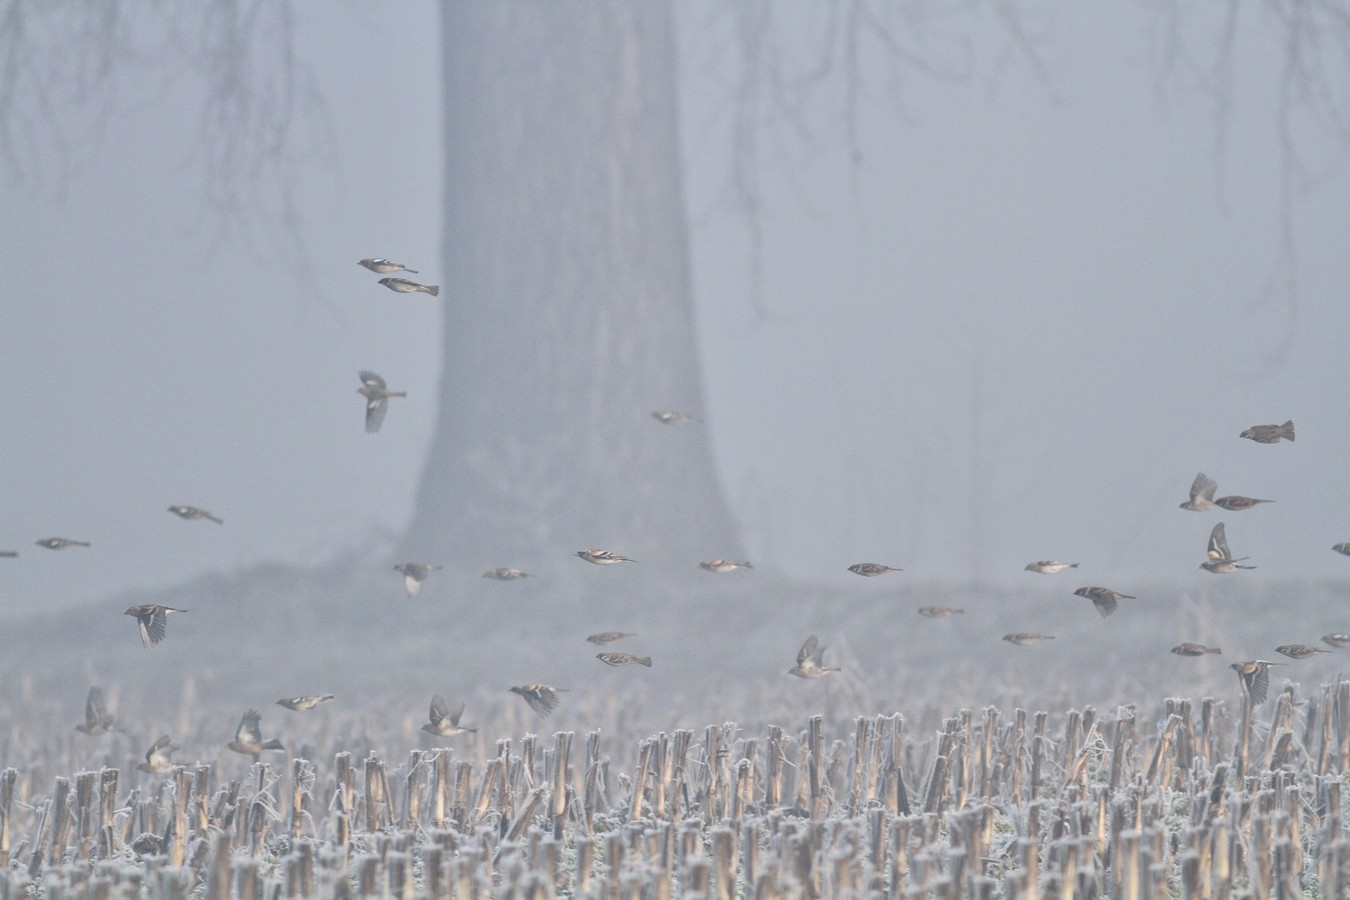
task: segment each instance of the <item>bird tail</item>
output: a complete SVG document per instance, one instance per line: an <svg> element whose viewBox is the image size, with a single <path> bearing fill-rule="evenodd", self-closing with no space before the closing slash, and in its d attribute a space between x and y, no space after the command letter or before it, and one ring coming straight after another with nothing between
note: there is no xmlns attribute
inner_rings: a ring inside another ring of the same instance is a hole
<svg viewBox="0 0 1350 900"><path fill-rule="evenodd" d="M323 695L320 699L321 702L326 701L330 701L336 699L332 693Z"/></svg>
<svg viewBox="0 0 1350 900"><path fill-rule="evenodd" d="M1206 653L1210 653L1218 655L1222 654L1221 648L1213 647L1206 647L1204 651Z"/></svg>
<svg viewBox="0 0 1350 900"><path fill-rule="evenodd" d="M1135 596L1131 595L1122 595L1120 596L1124 599L1139 599Z"/></svg>
<svg viewBox="0 0 1350 900"><path fill-rule="evenodd" d="M420 274L417 270L413 270L405 267L404 271L406 271L413 274Z"/></svg>
<svg viewBox="0 0 1350 900"><path fill-rule="evenodd" d="M279 739L271 739L261 745L262 749L267 750L283 750L284 748Z"/></svg>
<svg viewBox="0 0 1350 900"><path fill-rule="evenodd" d="M965 610L962 608L954 608L952 611L953 614L965 614Z"/></svg>
<svg viewBox="0 0 1350 900"><path fill-rule="evenodd" d="M428 292L434 297L439 295L439 286L432 285L428 287Z"/></svg>
<svg viewBox="0 0 1350 900"><path fill-rule="evenodd" d="M637 657L635 660L637 663L646 667L651 668L652 666L652 661L651 657Z"/></svg>
<svg viewBox="0 0 1350 900"><path fill-rule="evenodd" d="M1078 568L1080 564L1078 563L1072 563L1068 565L1071 568Z"/></svg>
<svg viewBox="0 0 1350 900"><path fill-rule="evenodd" d="M72 544L76 546L86 547L90 547L92 545L88 542L76 541L72 541Z"/></svg>
<svg viewBox="0 0 1350 900"><path fill-rule="evenodd" d="M1293 420L1287 420L1281 427L1281 433L1284 438L1292 442L1295 440L1295 430Z"/></svg>
<svg viewBox="0 0 1350 900"><path fill-rule="evenodd" d="M209 520L215 523L219 524L223 524L223 520L215 516L210 514L206 514L205 517Z"/></svg>
<svg viewBox="0 0 1350 900"><path fill-rule="evenodd" d="M389 392L386 396L393 397L399 397L406 398L407 394L404 390L399 392Z"/></svg>

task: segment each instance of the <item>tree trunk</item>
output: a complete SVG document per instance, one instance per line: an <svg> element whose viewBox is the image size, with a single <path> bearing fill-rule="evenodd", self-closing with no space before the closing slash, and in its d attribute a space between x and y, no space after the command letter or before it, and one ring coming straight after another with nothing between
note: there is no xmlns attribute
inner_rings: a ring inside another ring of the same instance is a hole
<svg viewBox="0 0 1350 900"><path fill-rule="evenodd" d="M601 547L640 559L644 569L691 568L702 558L739 555L739 541L714 468L707 424L662 425L650 413L667 409L703 415L679 155L673 26L666 2L479 2L447 2L444 14L446 172L443 355L437 428L419 488L417 509L403 548L409 558L552 569L578 548Z"/></svg>

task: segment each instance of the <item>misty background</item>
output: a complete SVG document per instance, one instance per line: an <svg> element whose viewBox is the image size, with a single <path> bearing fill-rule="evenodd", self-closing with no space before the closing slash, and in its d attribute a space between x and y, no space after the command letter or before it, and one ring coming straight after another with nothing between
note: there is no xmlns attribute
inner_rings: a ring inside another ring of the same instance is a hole
<svg viewBox="0 0 1350 900"><path fill-rule="evenodd" d="M677 5L680 132L705 409L690 409L710 437L718 474L754 570L809 586L822 601L817 628L850 596L912 599L971 585L1086 615L1072 588L1099 583L1162 601L1248 597L1301 581L1340 592L1349 561L1328 548L1349 538L1344 461L1350 426L1341 411L1350 334L1346 142L1333 115L1347 82L1337 43L1309 38L1324 53L1291 77L1273 12L1247 9L1225 46L1225 22L1168 6L1045 3L983 11L902 7L890 23L909 43L895 54L877 32L815 82L805 85L829 28L821 7L776 6L765 32L747 36L748 17L710 4ZM458 273L443 269L440 9L435 3L292 5L295 58L252 61L300 73L311 104L289 137L293 219L248 193L241 212L211 206L209 165L222 149L203 140L203 82L183 75L177 47L119 67L106 109L59 142L43 128L44 113L10 100L40 138L0 182L6 284L0 350L10 377L0 441L0 547L21 553L0 563L0 611L12 617L270 572L280 563L388 580L379 602L402 603L400 578L387 568L410 520L435 423L441 320ZM403 261L443 288L442 299L388 292L355 261L371 255ZM481 570L515 561L491 558L430 581L421 602L450 605L485 598ZM1277 500L1242 514L1177 510L1201 469L1226 493ZM379 434L364 434L356 371L370 367L400 391ZM1219 578L1199 570L1210 529L1222 519L1236 555L1250 555L1258 570ZM1244 427L1294 419L1299 441L1266 447L1237 438ZM579 535L536 575L590 578L571 552L592 542ZM1022 566L1047 557L1082 562L1080 573L1041 579ZM641 574L599 572L596 592L641 590ZM865 582L844 569L863 560L903 567L905 573ZM94 547L51 554L32 542L51 535L90 541ZM180 522L165 507L195 504L226 522ZM491 395L498 387L487 377L462 389ZM142 652L124 620L125 653Z"/></svg>

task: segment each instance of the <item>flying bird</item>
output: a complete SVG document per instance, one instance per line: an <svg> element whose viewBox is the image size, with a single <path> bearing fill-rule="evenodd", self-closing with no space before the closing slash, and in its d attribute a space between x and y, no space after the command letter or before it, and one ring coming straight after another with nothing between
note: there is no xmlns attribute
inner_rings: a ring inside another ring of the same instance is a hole
<svg viewBox="0 0 1350 900"><path fill-rule="evenodd" d="M1068 563L1052 560L1042 560L1027 564L1023 570L1044 574L1054 574L1069 568L1075 568L1079 567L1079 563Z"/></svg>
<svg viewBox="0 0 1350 900"><path fill-rule="evenodd" d="M171 758L171 754L179 748L171 743L171 738L167 735L162 735L148 750L145 755L145 762L138 764L137 768L141 771L153 774L165 774L175 769L175 764Z"/></svg>
<svg viewBox="0 0 1350 900"><path fill-rule="evenodd" d="M385 277L377 282L393 291L403 293L410 293L419 292L426 293L434 297L439 295L439 285L424 285L401 277Z"/></svg>
<svg viewBox="0 0 1350 900"><path fill-rule="evenodd" d="M235 740L228 744L229 749L242 754L251 754L256 758L263 750L280 750L285 749L278 739L270 739L263 742L260 725L261 715L255 710L250 709L245 713L240 722L236 732Z"/></svg>
<svg viewBox="0 0 1350 900"><path fill-rule="evenodd" d="M519 686L513 686L508 690L521 696L536 713L542 717L546 717L557 707L559 700L557 694L566 690L542 684L527 684Z"/></svg>
<svg viewBox="0 0 1350 900"><path fill-rule="evenodd" d="M218 524L223 524L223 520L202 509L191 506L174 505L167 508L167 510L185 520L197 520L206 519Z"/></svg>
<svg viewBox="0 0 1350 900"><path fill-rule="evenodd" d="M1322 636L1322 640L1331 646L1340 649L1350 647L1350 634L1346 633L1331 633Z"/></svg>
<svg viewBox="0 0 1350 900"><path fill-rule="evenodd" d="M1344 542L1333 545L1332 549L1340 554L1350 556L1350 542Z"/></svg>
<svg viewBox="0 0 1350 900"><path fill-rule="evenodd" d="M640 657L630 653L619 651L597 653L595 657L613 668L636 664L651 668L653 663L651 657Z"/></svg>
<svg viewBox="0 0 1350 900"><path fill-rule="evenodd" d="M1171 653L1182 656L1193 657L1202 656L1208 654L1221 654L1221 649L1216 647L1210 647L1199 643L1189 642L1184 642L1170 649Z"/></svg>
<svg viewBox="0 0 1350 900"><path fill-rule="evenodd" d="M1132 595L1127 595L1105 587L1096 587L1090 586L1077 589L1074 594L1091 600L1099 613L1103 618L1108 617L1116 611L1119 599L1138 599Z"/></svg>
<svg viewBox="0 0 1350 900"><path fill-rule="evenodd" d="M952 608L940 606L925 606L917 610L920 615L931 618L947 617L953 615L964 614L965 610L960 608Z"/></svg>
<svg viewBox="0 0 1350 900"><path fill-rule="evenodd" d="M429 715L429 723L422 725L420 730L440 736L451 736L464 733L476 733L478 729L460 726L459 722L465 710L465 704L461 702L453 711L449 709L444 697L439 694L434 694L431 700Z"/></svg>
<svg viewBox="0 0 1350 900"><path fill-rule="evenodd" d="M1258 705L1266 701L1269 682L1269 667L1282 664L1259 660L1232 663L1229 667L1237 673L1243 693L1253 704Z"/></svg>
<svg viewBox="0 0 1350 900"><path fill-rule="evenodd" d="M1181 503L1179 508L1194 511L1203 511L1211 508L1215 505L1214 496L1218 484L1202 472L1197 475L1190 488L1188 501Z"/></svg>
<svg viewBox="0 0 1350 900"><path fill-rule="evenodd" d="M511 581L523 579L529 577L529 573L523 571L519 569L506 567L497 567L484 572L482 577L502 581Z"/></svg>
<svg viewBox="0 0 1350 900"><path fill-rule="evenodd" d="M385 258L367 258L359 261L357 263L371 271L381 274L387 274L398 271L404 271L414 274L419 274L417 270L411 269L400 263L394 262Z"/></svg>
<svg viewBox="0 0 1350 900"><path fill-rule="evenodd" d="M404 576L405 587L408 597L416 597L419 593L423 582L431 571L443 569L440 565L410 562L394 565L394 570L401 572Z"/></svg>
<svg viewBox="0 0 1350 900"><path fill-rule="evenodd" d="M904 570L877 563L860 563L849 566L847 570L856 574L866 577L875 577L890 572L896 572Z"/></svg>
<svg viewBox="0 0 1350 900"><path fill-rule="evenodd" d="M366 397L365 429L367 433L378 433L387 412L389 397L407 397L406 392L389 391L385 381L380 375L368 370L359 371L359 377L364 385L356 392Z"/></svg>
<svg viewBox="0 0 1350 900"><path fill-rule="evenodd" d="M694 422L699 422L700 420L686 413L675 411L655 411L651 415L664 425L676 425Z"/></svg>
<svg viewBox="0 0 1350 900"><path fill-rule="evenodd" d="M75 730L91 736L95 736L107 733L113 729L114 718L106 710L102 688L95 686L88 691L84 723L75 725Z"/></svg>
<svg viewBox="0 0 1350 900"><path fill-rule="evenodd" d="M1274 501L1234 495L1222 497L1214 501L1215 505L1229 511L1242 511L1263 503L1270 503Z"/></svg>
<svg viewBox="0 0 1350 900"><path fill-rule="evenodd" d="M1038 633L1012 633L1003 636L1002 640L1020 646L1024 646L1045 640L1055 639L1054 635L1045 635Z"/></svg>
<svg viewBox="0 0 1350 900"><path fill-rule="evenodd" d="M36 545L43 547L50 550L63 550L72 547L91 547L90 543L59 537L51 537L35 541Z"/></svg>
<svg viewBox="0 0 1350 900"><path fill-rule="evenodd" d="M1240 569L1250 570L1257 567L1240 565L1240 561L1248 559L1248 557L1234 559L1229 548L1223 522L1214 525L1210 535L1207 554L1209 558L1199 566L1212 573L1219 574L1230 573Z"/></svg>
<svg viewBox="0 0 1350 900"><path fill-rule="evenodd" d="M703 570L715 573L723 573L743 568L753 568L749 562L738 562L727 559L713 559L705 561L699 563L699 568Z"/></svg>
<svg viewBox="0 0 1350 900"><path fill-rule="evenodd" d="M1283 439L1293 442L1295 438L1294 424L1291 419L1280 425L1261 425L1253 426L1241 432L1239 436L1260 443L1275 443Z"/></svg>
<svg viewBox="0 0 1350 900"><path fill-rule="evenodd" d="M1319 654L1330 653L1331 651L1308 645L1302 644L1287 644L1276 647L1276 651L1287 657L1298 660L1306 659Z"/></svg>
<svg viewBox="0 0 1350 900"><path fill-rule="evenodd" d="M631 636L636 636L635 634L616 631L608 631L590 635L585 639L590 643L603 646Z"/></svg>
<svg viewBox="0 0 1350 900"><path fill-rule="evenodd" d="M310 695L279 699L276 703L288 709L295 711L303 711L313 709L321 703L334 700L334 695L330 693L321 695Z"/></svg>
<svg viewBox="0 0 1350 900"><path fill-rule="evenodd" d="M636 560L616 554L611 551L603 549L588 549L576 551L576 555L587 562L599 565L610 565L625 562L636 562Z"/></svg>
<svg viewBox="0 0 1350 900"><path fill-rule="evenodd" d="M804 678L820 677L832 672L840 671L840 668L828 668L823 666L823 654L827 648L819 644L817 637L813 635L807 638L797 654L797 665L787 671L788 674Z"/></svg>
<svg viewBox="0 0 1350 900"><path fill-rule="evenodd" d="M166 633L167 619L170 614L185 612L188 610L177 609L158 604L146 604L129 607L124 614L135 617L138 625L143 646L147 648L158 643L164 639Z"/></svg>

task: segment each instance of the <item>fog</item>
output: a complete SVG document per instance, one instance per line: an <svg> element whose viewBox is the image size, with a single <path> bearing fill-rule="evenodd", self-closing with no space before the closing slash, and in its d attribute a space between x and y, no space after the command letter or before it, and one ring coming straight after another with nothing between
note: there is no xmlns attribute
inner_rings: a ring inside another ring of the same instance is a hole
<svg viewBox="0 0 1350 900"><path fill-rule="evenodd" d="M1350 538L1343 462L1350 426L1341 410L1350 334L1347 182L1343 142L1320 123L1312 87L1289 82L1262 12L1239 23L1229 97L1201 89L1214 73L1210 57L1168 56L1160 13L1049 2L1029 10L1031 59L1004 24L977 18L939 23L938 58L969 42L970 72L958 79L893 68L865 47L854 121L842 69L825 81L794 123L758 107L757 209L738 213L730 186L741 58L725 15L684 7L679 20L683 157L706 407L693 412L712 441L721 480L755 569L841 590L877 590L843 570L856 561L888 562L916 585L972 583L1026 589L1026 562L1050 557L1080 562L1085 584L1173 584L1179 592L1223 590L1199 567L1214 522L1259 569L1231 576L1256 585L1343 578L1350 561L1329 548ZM0 548L21 556L0 561L0 609L14 617L279 561L312 566L355 555L382 565L408 523L435 421L441 301L386 291L356 260L383 255L420 269L423 282L454 284L440 249L443 190L437 5L297 4L295 54L321 99L294 144L295 223L222 216L205 202L201 82L155 74L153 59L119 85L100 125L28 150L39 165L0 180L6 286L0 349L9 377L0 450ZM1191 513L1176 508L1202 469L1227 493L1276 500L1251 511ZM364 434L356 371L371 368L400 391L379 434ZM808 60L815 22L796 11L779 22L784 59ZM1237 438L1244 427L1295 421L1298 441L1265 446ZM205 507L225 522L183 522L165 511L171 503ZM1185 22L1196 48L1213 49L1222 23ZM56 554L33 545L49 535L92 542ZM582 537L556 549L558 570L574 567ZM463 390L493 392L488 378Z"/></svg>

